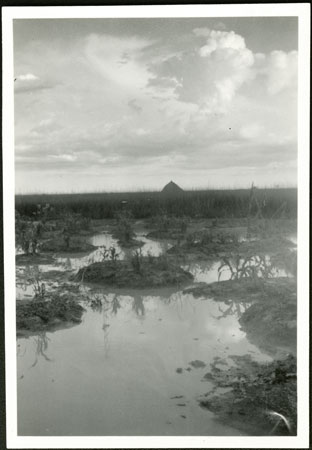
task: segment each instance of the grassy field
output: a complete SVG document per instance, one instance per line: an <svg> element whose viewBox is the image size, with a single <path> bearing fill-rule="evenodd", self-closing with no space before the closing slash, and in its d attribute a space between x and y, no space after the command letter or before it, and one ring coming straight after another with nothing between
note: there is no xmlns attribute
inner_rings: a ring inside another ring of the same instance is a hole
<svg viewBox="0 0 312 450"><path fill-rule="evenodd" d="M53 207L56 218L66 212L81 213L85 217L96 219L113 218L118 210L127 209L136 219L153 217L160 214L165 214L179 217L183 216L209 218L236 218L247 217L248 213L254 214L258 211L256 203L250 204L250 189L241 189L237 190L222 190L186 191L178 196L166 196L159 192L98 193L74 194L50 194L16 195L16 209L21 215L31 217L36 212L38 204L43 205L48 203ZM255 189L258 204L261 205L261 212L265 218L270 218L277 213L286 218L297 218L297 188L271 188L269 189Z"/></svg>

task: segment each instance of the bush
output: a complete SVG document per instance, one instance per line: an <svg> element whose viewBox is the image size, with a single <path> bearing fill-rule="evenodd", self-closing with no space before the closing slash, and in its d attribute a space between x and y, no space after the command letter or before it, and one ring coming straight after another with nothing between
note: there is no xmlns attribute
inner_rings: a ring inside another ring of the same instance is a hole
<svg viewBox="0 0 312 450"><path fill-rule="evenodd" d="M138 249L132 252L131 260L131 264L136 273L142 273L142 271L143 257L141 248ZM150 262L150 257L149 260Z"/></svg>
<svg viewBox="0 0 312 450"><path fill-rule="evenodd" d="M40 221L31 221L21 217L19 213L16 211L15 220L15 226L16 246L21 249L27 254L36 254L38 250L40 243L40 239L42 235L42 230L43 226Z"/></svg>
<svg viewBox="0 0 312 450"><path fill-rule="evenodd" d="M135 234L133 230L131 222L132 216L130 212L126 210L121 210L123 211L117 211L116 213L117 225L117 232L116 234L120 241L127 243L128 243L134 238Z"/></svg>

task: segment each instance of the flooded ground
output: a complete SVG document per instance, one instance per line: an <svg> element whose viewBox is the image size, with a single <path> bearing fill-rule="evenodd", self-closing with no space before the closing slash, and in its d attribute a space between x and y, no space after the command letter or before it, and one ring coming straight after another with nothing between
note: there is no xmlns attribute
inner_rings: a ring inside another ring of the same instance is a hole
<svg viewBox="0 0 312 450"><path fill-rule="evenodd" d="M222 265L222 259L217 261L207 262L197 262L181 266L185 270L189 271L194 277L194 282L200 282L211 283L215 282L220 281L230 280L232 275L230 268L224 267L220 270L219 270ZM287 273L286 270L279 268L273 268L272 271L272 276L278 277L277 276L281 277L292 276L292 275ZM266 260L268 264L270 262L270 258L267 256Z"/></svg>
<svg viewBox="0 0 312 450"><path fill-rule="evenodd" d="M240 435L233 428L218 424L210 413L198 407L196 397L210 390L212 385L202 379L214 357L219 356L250 354L258 360L271 360L268 356L261 354L257 348L249 343L239 326L237 314L221 317L226 305L212 301L201 301L181 292L173 293L167 291L158 296L136 293L118 296L119 308L99 311L88 308L81 325L52 333L44 333L24 339L18 339L18 388L19 434L26 435L214 435ZM195 360L202 361L207 367L193 368L189 363ZM109 294L107 300L112 302L115 294Z"/></svg>
<svg viewBox="0 0 312 450"><path fill-rule="evenodd" d="M248 341L239 323L240 316L250 305L246 303L232 302L231 307L226 303L209 299L194 298L192 294L183 294L182 290L172 289L116 290L91 286L87 288L82 285L80 289L86 289L89 300L82 305L87 309L79 325L51 332L41 332L17 339L18 391L18 434L23 435L197 435L227 436L242 435L240 431L216 420L213 413L199 407L197 399L213 390L213 384L203 378L212 363L221 358L231 365L231 355L251 355L252 359L259 362L270 362L273 358ZM123 250L109 232L103 232L89 238L88 242L99 248L89 254L54 254L52 263L36 265L48 290L52 290L79 269L102 258L101 247L116 247L119 259L127 258L132 250ZM195 282L211 283L219 280L221 260L186 263L183 268L191 272ZM29 282L29 266L21 264L17 266L17 299L27 300L35 294L34 285ZM173 244L169 241L158 241L147 238L144 231L138 231L136 238L142 242L142 254L158 256L166 252ZM225 266L221 274L221 280L231 279L231 270ZM287 271L277 270L272 276L288 276ZM101 297L101 303L92 303L89 299Z"/></svg>

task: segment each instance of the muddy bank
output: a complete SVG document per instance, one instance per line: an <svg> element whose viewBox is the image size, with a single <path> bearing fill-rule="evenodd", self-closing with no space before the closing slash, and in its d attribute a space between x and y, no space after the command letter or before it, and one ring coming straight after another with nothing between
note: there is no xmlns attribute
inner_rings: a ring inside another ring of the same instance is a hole
<svg viewBox="0 0 312 450"><path fill-rule="evenodd" d="M175 230L170 230L166 231L162 230L153 230L146 235L146 237L151 239L170 240L181 240L184 238L185 234Z"/></svg>
<svg viewBox="0 0 312 450"><path fill-rule="evenodd" d="M295 292L285 296L278 293L269 298L265 298L263 302L258 302L252 305L247 309L239 320L242 328L246 333L248 340L264 351L270 354L275 355L277 351L281 351L284 349L296 355L297 318L297 297Z"/></svg>
<svg viewBox="0 0 312 450"><path fill-rule="evenodd" d="M204 381L209 381L214 384L214 389L199 400L201 406L217 414L218 419L251 434L255 434L256 429L258 435L295 435L297 426L296 407L297 402L296 375L296 358L291 355L284 359L265 364L260 364L252 360L249 354L244 356L232 356L231 358L235 365L229 367L227 362L219 358L211 365L211 371L204 376ZM215 391L219 388L232 388L228 392L216 395Z"/></svg>
<svg viewBox="0 0 312 450"><path fill-rule="evenodd" d="M55 263L55 259L51 255L35 254L17 254L15 258L17 266L22 265L22 266L27 265L50 265Z"/></svg>
<svg viewBox="0 0 312 450"><path fill-rule="evenodd" d="M130 261L126 260L122 261L111 261L97 262L90 265L79 270L73 279L76 281L83 281L93 283L99 283L106 286L125 287L131 288L162 287L182 284L193 280L193 276L188 272L164 258L158 257L141 257L138 259L135 258Z"/></svg>
<svg viewBox="0 0 312 450"><path fill-rule="evenodd" d="M125 239L124 237L119 235L119 233L113 233L112 236L113 238L117 239L117 241L118 245L122 248L128 249L135 248L139 248L143 246L144 244L145 243L139 240L134 237L128 238L130 239Z"/></svg>
<svg viewBox="0 0 312 450"><path fill-rule="evenodd" d="M51 239L44 241L40 244L40 252L60 252L64 253L69 252L69 253L90 252L96 250L96 247L86 241L86 238L78 236L72 236L69 242L67 242L61 237L55 237Z"/></svg>
<svg viewBox="0 0 312 450"><path fill-rule="evenodd" d="M71 295L67 294L61 296L54 295L49 298L45 299L22 300L22 301L17 300L16 305L16 321L17 335L21 335L25 332L33 332L53 329L54 327L64 325L65 327L69 324L77 324L81 322L81 319L84 309Z"/></svg>
<svg viewBox="0 0 312 450"><path fill-rule="evenodd" d="M184 290L184 293L191 293L196 297L212 298L216 301L222 301L230 305L233 303L247 303L249 307L244 311L239 319L242 329L247 335L249 341L271 355L276 355L282 348L289 352L296 353L297 317L297 285L294 278L278 278L251 280L247 278L243 278L238 280L231 280L209 284L202 283L190 287Z"/></svg>
<svg viewBox="0 0 312 450"><path fill-rule="evenodd" d="M196 297L201 297L212 298L217 301L225 301L229 300L243 302L249 302L274 299L277 297L280 298L292 298L292 296L296 296L296 287L297 287L295 279L285 277L265 279L256 279L254 280L246 277L236 280L229 280L216 282L209 284L203 283L199 283L184 289L183 293L191 293Z"/></svg>
<svg viewBox="0 0 312 450"><path fill-rule="evenodd" d="M278 218L268 219L251 218L249 219L246 217L238 218L233 217L229 218L200 219L191 219L189 226L190 229L199 229L199 227L213 228L243 228L247 231L248 226L251 231L258 231L262 229L270 230L270 234L286 234L292 232L296 232L297 228L297 220L295 219Z"/></svg>
<svg viewBox="0 0 312 450"><path fill-rule="evenodd" d="M215 362L211 366L211 371L204 376L204 380L212 382L216 387L199 401L201 406L208 409L217 415L218 419L246 432L252 434L261 428L263 435L273 434L287 435L296 433L296 356L297 316L297 286L295 278L283 278L261 279L252 280L245 278L214 283L208 285L203 283L186 288L183 293L192 293L195 297L208 298L225 302L230 307L220 316L220 320L228 314L237 314L239 322L249 341L276 360L269 364L261 364L251 359L250 355L230 357L235 365L229 365L225 359L215 357ZM219 394L216 388L229 388L228 392ZM282 414L289 423L275 413Z"/></svg>
<svg viewBox="0 0 312 450"><path fill-rule="evenodd" d="M280 253L284 250L295 247L295 244L288 239L277 237L248 241L239 242L235 236L216 236L207 235L197 238L192 236L185 241L175 246L168 250L168 255L175 255L179 257L184 257L190 260L204 260L218 258L229 255L236 255L238 254L243 256L258 255L270 255Z"/></svg>

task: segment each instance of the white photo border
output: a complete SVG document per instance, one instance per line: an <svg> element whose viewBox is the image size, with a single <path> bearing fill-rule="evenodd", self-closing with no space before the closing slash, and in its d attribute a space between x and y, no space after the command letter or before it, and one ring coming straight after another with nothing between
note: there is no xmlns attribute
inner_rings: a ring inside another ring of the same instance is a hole
<svg viewBox="0 0 312 450"><path fill-rule="evenodd" d="M2 7L3 69L3 200L4 246L5 316L5 339L7 448L243 448L309 448L309 180L310 84L310 3L280 4L230 4L208 5L186 5L82 6L42 7ZM297 436L281 437L229 437L197 436L193 437L143 436L130 437L124 436L105 436L101 437L89 436L36 437L17 436L17 386L16 363L15 284L15 237L14 214L15 189L14 146L13 37L13 19L66 18L148 18L240 17L268 17L297 16L299 35L298 51L299 57L298 73L299 77L298 86L298 305L298 432Z"/></svg>

